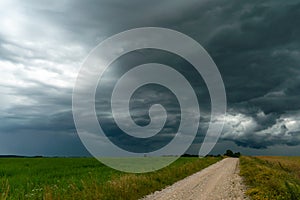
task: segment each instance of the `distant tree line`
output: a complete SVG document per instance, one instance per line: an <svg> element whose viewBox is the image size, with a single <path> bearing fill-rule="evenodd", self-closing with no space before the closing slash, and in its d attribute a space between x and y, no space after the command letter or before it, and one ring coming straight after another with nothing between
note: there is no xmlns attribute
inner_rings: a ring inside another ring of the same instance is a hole
<svg viewBox="0 0 300 200"><path fill-rule="evenodd" d="M181 156L182 157L200 157L198 155L192 154L188 154L186 153Z"/></svg>
<svg viewBox="0 0 300 200"><path fill-rule="evenodd" d="M231 157L239 158L241 155L241 153L239 152L235 152L235 153L231 150L228 149L224 154L224 156ZM186 153L180 156L183 157L199 157L199 155L192 154L188 154ZM220 157L223 155L218 154L218 155L209 154L204 157Z"/></svg>
<svg viewBox="0 0 300 200"><path fill-rule="evenodd" d="M225 152L224 156L233 157L239 158L241 155L241 153L239 152L232 153L234 152L230 150L226 150L226 154Z"/></svg>

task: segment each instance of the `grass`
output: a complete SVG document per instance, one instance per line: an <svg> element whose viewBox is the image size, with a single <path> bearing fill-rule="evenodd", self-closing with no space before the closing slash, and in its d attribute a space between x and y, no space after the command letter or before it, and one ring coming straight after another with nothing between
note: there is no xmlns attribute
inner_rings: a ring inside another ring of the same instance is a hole
<svg viewBox="0 0 300 200"><path fill-rule="evenodd" d="M254 200L262 199L279 200L287 199L294 200L300 199L300 157L274 157L266 156L252 157L248 157L242 156L240 159L240 175L244 177L246 183L249 187L246 193Z"/></svg>
<svg viewBox="0 0 300 200"><path fill-rule="evenodd" d="M96 160L92 158L0 158L0 200L15 199L94 199L139 199L145 195L165 187L210 165L220 160L222 158L213 158L209 157L204 159L194 158L181 158L169 166L160 170L154 172L143 174L137 174L123 173L112 169L100 163Z"/></svg>

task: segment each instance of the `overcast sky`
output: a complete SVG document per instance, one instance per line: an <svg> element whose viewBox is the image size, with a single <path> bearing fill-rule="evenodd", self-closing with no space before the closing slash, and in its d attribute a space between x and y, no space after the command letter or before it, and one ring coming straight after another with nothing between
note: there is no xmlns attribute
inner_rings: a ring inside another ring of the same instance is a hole
<svg viewBox="0 0 300 200"><path fill-rule="evenodd" d="M0 88L0 154L41 155L67 155L80 156L88 154L77 135L72 116L72 91L79 68L84 59L93 48L109 36L132 28L152 26L170 28L181 32L195 39L206 49L217 65L224 81L227 95L228 107L224 130L218 143L211 153L222 153L229 148L246 154L291 155L300 155L300 16L300 1L244 1L234 0L206 1L192 0L188 1L176 0L163 1L119 0L114 1L108 0L97 1L65 0L44 1L32 0L1 0L0 5L0 67L1 71ZM205 111L209 111L208 100L203 100L203 126L199 130L199 139L205 128ZM152 52L151 57L156 56L158 60L167 62L172 55ZM125 59L126 64L133 63L132 58L140 59L136 55L144 55L148 52L139 52ZM193 153L198 151L200 142L196 139L188 152ZM152 87L149 94L158 96L164 89ZM172 58L169 64L178 65L183 62ZM170 130L178 125L167 124L166 130ZM134 104L135 110L143 109L142 105ZM177 107L175 100L166 105ZM199 93L206 90L199 84ZM139 125L145 122L141 119L136 119ZM101 108L106 106L101 105L98 111L101 116ZM111 123L104 121L109 128ZM206 96L204 92L198 96ZM169 98L163 97L167 103ZM171 106L168 110L175 111Z"/></svg>

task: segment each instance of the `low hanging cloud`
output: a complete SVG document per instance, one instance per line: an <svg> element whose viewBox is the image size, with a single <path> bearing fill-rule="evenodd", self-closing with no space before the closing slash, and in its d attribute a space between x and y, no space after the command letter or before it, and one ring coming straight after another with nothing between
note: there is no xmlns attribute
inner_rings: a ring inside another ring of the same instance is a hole
<svg viewBox="0 0 300 200"><path fill-rule="evenodd" d="M266 115L264 112L260 111L253 115L247 115L239 113L235 113L229 112L226 117L226 121L224 129L222 136L221 136L223 140L227 140L235 142L237 145L246 147L257 148L257 149L266 148L269 146L280 145L284 145L295 146L300 144L300 121L299 113L292 113L286 114L279 116L276 114L270 114Z"/></svg>

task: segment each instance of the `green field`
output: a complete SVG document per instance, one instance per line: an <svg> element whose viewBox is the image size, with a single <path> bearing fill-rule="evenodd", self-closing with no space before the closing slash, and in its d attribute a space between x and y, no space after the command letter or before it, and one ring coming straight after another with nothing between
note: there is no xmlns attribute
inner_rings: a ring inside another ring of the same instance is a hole
<svg viewBox="0 0 300 200"><path fill-rule="evenodd" d="M247 194L254 200L265 199L273 200L280 199L285 200L289 199L292 200L296 200L300 199L300 157L294 157L264 156L250 157L242 156L240 159L240 175L244 177L246 185L248 186Z"/></svg>
<svg viewBox="0 0 300 200"><path fill-rule="evenodd" d="M145 195L165 187L214 163L222 158L209 158L181 158L166 168L154 172L143 174L135 174L123 173L109 168L92 158L0 158L0 200L9 199L138 199Z"/></svg>

